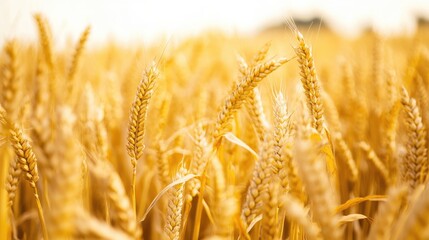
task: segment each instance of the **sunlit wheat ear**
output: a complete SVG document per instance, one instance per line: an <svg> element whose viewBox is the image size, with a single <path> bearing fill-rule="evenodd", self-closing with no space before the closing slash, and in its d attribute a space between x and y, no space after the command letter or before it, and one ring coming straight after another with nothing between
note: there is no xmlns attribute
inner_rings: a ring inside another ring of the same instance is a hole
<svg viewBox="0 0 429 240"><path fill-rule="evenodd" d="M341 239L341 230L337 227L338 219L335 209L338 204L338 201L336 192L331 184L326 168L326 164L324 160L326 156L321 151L320 141L315 140L317 136L315 132L313 135L300 137L302 138L295 144L295 153L294 155L297 159L299 172L302 179L311 204L310 207L312 214L315 220L321 227L321 235L327 239Z"/></svg>
<svg viewBox="0 0 429 240"><path fill-rule="evenodd" d="M287 104L283 95L280 91L276 96L273 109L274 115L274 126L273 149L272 147L273 155L273 166L274 174L277 174L280 179L281 189L281 193L288 191L294 196L302 200L302 183L297 174L297 170L295 164L293 163L292 148L292 143L290 123L290 116L288 115Z"/></svg>
<svg viewBox="0 0 429 240"><path fill-rule="evenodd" d="M408 138L406 148L407 152L401 164L401 173L403 180L408 184L411 189L414 189L417 185L425 182L427 177L428 165L426 142L427 133L422 121L421 115L415 99L411 98L405 88L403 86L401 93L401 101L404 108L405 116L405 123L407 131L407 136Z"/></svg>
<svg viewBox="0 0 429 240"><path fill-rule="evenodd" d="M320 229L317 224L311 221L309 214L309 210L305 208L304 204L298 199L288 194L281 196L280 201L282 205L284 210L281 212L284 212L288 220L301 226L304 232L306 237L311 240L322 239L320 235Z"/></svg>
<svg viewBox="0 0 429 240"><path fill-rule="evenodd" d="M0 121L3 126L9 131L9 140L11 144L17 158L18 164L21 170L24 174L28 183L29 183L33 190L35 199L37 206L38 214L43 235L44 239L48 239L48 235L45 220L43 209L40 200L36 184L39 178L38 172L37 159L30 144L30 142L24 135L22 129L18 127L15 123L11 122L2 106L0 106Z"/></svg>
<svg viewBox="0 0 429 240"><path fill-rule="evenodd" d="M387 201L380 206L378 211L375 217L369 234L368 239L373 240L385 240L392 239L391 232L393 224L397 219L402 206L407 199L408 192L406 187L401 186L399 187L395 187L390 190L388 196Z"/></svg>
<svg viewBox="0 0 429 240"><path fill-rule="evenodd" d="M255 65L259 64L266 59L267 54L271 47L271 42L267 42L267 43L263 45L253 57L251 63L251 65L255 66Z"/></svg>
<svg viewBox="0 0 429 240"><path fill-rule="evenodd" d="M282 169L284 158L284 150L286 146L288 138L288 130L289 118L287 110L286 102L282 93L280 91L276 96L273 110L274 114L274 128L273 149L274 171L276 175Z"/></svg>
<svg viewBox="0 0 429 240"><path fill-rule="evenodd" d="M50 30L50 26L48 22L40 13L33 15L35 21L38 29L39 40L42 50L43 62L39 64L47 65L47 84L49 91L48 96L51 101L50 104L54 104L57 99L57 82L56 75L57 75L54 63L53 47L51 34Z"/></svg>
<svg viewBox="0 0 429 240"><path fill-rule="evenodd" d="M225 177L225 173L222 165L217 157L215 157L209 162L213 168L214 190L214 200L215 198L213 209L214 219L216 224L213 236L211 239L230 239L234 232L234 220L239 212L238 205L238 201L237 197L234 192L234 187L227 185Z"/></svg>
<svg viewBox="0 0 429 240"><path fill-rule="evenodd" d="M298 60L302 85L305 91L308 108L311 114L312 120L312 127L316 129L322 135L324 121L323 119L324 111L321 96L321 84L317 76L313 57L311 47L307 45L302 34L298 30L293 22L289 22L289 26L294 33L298 41L298 45L295 49L295 52L298 58Z"/></svg>
<svg viewBox="0 0 429 240"><path fill-rule="evenodd" d="M100 162L100 160L96 159L98 162L93 169L92 169L96 176L100 178L100 180L107 182L107 196L110 201L112 210L115 212L112 218L116 218L115 224L116 222L117 227L134 239L140 239L141 237L142 231L136 221L131 204L129 198L126 193L123 185L121 179L118 174L108 163Z"/></svg>
<svg viewBox="0 0 429 240"><path fill-rule="evenodd" d="M91 27L89 26L85 28L85 29L80 36L79 40L74 50L74 51L70 66L67 73L68 77L67 77L69 81L73 80L73 79L76 74L77 69L79 65L84 48L88 40L91 31Z"/></svg>
<svg viewBox="0 0 429 240"><path fill-rule="evenodd" d="M290 60L283 58L279 58L281 59L270 60L264 63L262 63L249 70L245 76L243 76L239 83L237 83L227 97L223 104L219 113L215 124L213 136L216 141L226 132L235 112L240 109L245 100L246 100L253 90L264 78L284 64Z"/></svg>
<svg viewBox="0 0 429 240"><path fill-rule="evenodd" d="M44 60L48 66L52 71L53 67L53 62L52 45L50 33L50 28L43 16L40 14L36 14L33 16L36 23L38 29L39 39L40 42L42 47L44 58Z"/></svg>
<svg viewBox="0 0 429 240"><path fill-rule="evenodd" d="M80 207L78 199L81 199L82 190L81 181L81 173L82 157L77 140L74 133L76 118L70 107L64 106L57 108L57 121L61 127L56 129L56 141L61 143L56 148L54 154L54 158L61 160L57 162L54 166L56 170L55 181L50 181L49 185L51 192L51 209L48 216L50 226L48 229L49 234L52 239L65 239L74 237L75 231L76 212Z"/></svg>
<svg viewBox="0 0 429 240"><path fill-rule="evenodd" d="M367 159L373 164L380 173L386 183L390 183L389 171L388 170L384 163L382 162L374 151L368 143L362 141L362 142L359 143L359 147L363 150L366 155Z"/></svg>
<svg viewBox="0 0 429 240"><path fill-rule="evenodd" d="M267 131L270 127L265 115L264 112L261 95L259 90L256 86L250 94L246 102L246 107L252 120L255 129L259 140L261 143L263 140L265 131Z"/></svg>
<svg viewBox="0 0 429 240"><path fill-rule="evenodd" d="M0 73L1 89L0 100L2 105L11 118L13 119L16 117L17 111L16 105L19 95L22 94L19 88L20 86L20 77L17 52L17 45L16 41L12 40L5 44L4 51L6 58L5 62L0 67Z"/></svg>
<svg viewBox="0 0 429 240"><path fill-rule="evenodd" d="M252 177L251 181L246 194L245 201L242 207L241 216L243 223L247 228L253 220L261 213L263 201L263 195L266 191L269 183L270 177L272 174L272 161L271 150L272 142L269 135L267 133L265 140L262 144L259 154L259 157L257 161L253 170Z"/></svg>
<svg viewBox="0 0 429 240"><path fill-rule="evenodd" d="M264 112L261 95L258 87L255 87L248 97L246 103L246 107L248 111L254 127L256 131L257 136L260 142L262 142L264 137L264 132L270 127L265 115ZM261 63L265 60L266 56L271 45L270 43L266 43L258 52L253 58L252 62L248 65L243 58L239 57L238 59L239 69L241 76L239 77L244 77L250 69Z"/></svg>
<svg viewBox="0 0 429 240"><path fill-rule="evenodd" d="M17 158L14 158L10 160L9 167L8 175L6 185L6 190L8 194L8 203L10 207L13 207L14 202L17 190L20 177L22 171L19 165L18 160Z"/></svg>
<svg viewBox="0 0 429 240"><path fill-rule="evenodd" d="M263 208L262 231L261 235L263 239L278 239L280 232L279 233L280 227L278 223L280 215L279 214L279 202L280 186L278 182L273 182L275 183L270 184L265 194L264 204Z"/></svg>
<svg viewBox="0 0 429 240"><path fill-rule="evenodd" d="M414 199L411 206L409 206L409 213L402 216L406 219L402 229L398 232L399 234L392 239L429 239L429 232L428 228L429 224L429 187L425 186L423 191L418 198Z"/></svg>
<svg viewBox="0 0 429 240"><path fill-rule="evenodd" d="M75 77L79 67L86 43L87 43L91 30L91 26L89 26L85 28L85 29L82 33L76 46L74 50L74 51L70 65L67 74L67 82L66 84L67 88L68 93L69 91L69 96L66 97L68 98L74 96L75 85L76 85Z"/></svg>
<svg viewBox="0 0 429 240"><path fill-rule="evenodd" d="M133 169L132 186L132 203L134 211L136 210L135 183L136 180L137 162L143 154L144 144L145 129L145 125L147 114L148 107L151 97L153 93L156 80L158 78L159 74L158 70L155 64L152 64L145 72L142 79L139 84L136 95L131 108L129 122L127 142L127 146L128 155L130 156Z"/></svg>
<svg viewBox="0 0 429 240"><path fill-rule="evenodd" d="M166 239L175 240L179 240L180 235L180 231L182 224L182 214L184 199L184 184L182 183L171 189L169 193L169 197L168 201L166 221L164 229L164 235ZM176 178L180 178L186 175L186 168L181 168Z"/></svg>
<svg viewBox="0 0 429 240"><path fill-rule="evenodd" d="M75 223L76 228L75 229L75 234L77 239L98 239L115 240L119 239L124 240L132 240L132 238L125 233L118 229L114 228L106 223L101 221L85 212L80 209L79 208L76 214L77 215Z"/></svg>
<svg viewBox="0 0 429 240"><path fill-rule="evenodd" d="M159 75L158 71L155 65L153 65L146 70L140 83L138 87L136 95L131 108L128 132L127 145L128 154L131 158L131 162L134 168L136 168L137 160L139 160L143 154L144 144L145 127L145 123L147 115L147 111L150 100L153 93L154 88L156 80Z"/></svg>
<svg viewBox="0 0 429 240"><path fill-rule="evenodd" d="M198 175L202 175L208 163L208 154L211 150L210 144L208 143L205 130L203 129L203 125L200 123L198 123L195 129L194 135L195 141L194 149L192 157L192 161L190 171L190 173ZM195 197L198 193L201 185L200 179L192 179L188 182L188 186L191 197Z"/></svg>

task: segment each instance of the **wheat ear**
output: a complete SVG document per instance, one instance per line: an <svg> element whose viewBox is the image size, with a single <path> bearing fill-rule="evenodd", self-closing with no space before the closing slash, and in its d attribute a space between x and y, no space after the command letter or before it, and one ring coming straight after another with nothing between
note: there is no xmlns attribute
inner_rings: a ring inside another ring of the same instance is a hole
<svg viewBox="0 0 429 240"><path fill-rule="evenodd" d="M290 21L289 26L294 32L298 41L298 45L295 49L296 55L298 56L298 60L300 71L301 81L304 88L307 101L308 108L311 114L312 120L312 125L321 135L323 130L323 117L324 111L321 96L321 84L317 76L313 57L311 47L307 45L302 34L298 31L294 23Z"/></svg>
<svg viewBox="0 0 429 240"><path fill-rule="evenodd" d="M7 58L7 60L0 69L1 73L0 77L1 83L1 93L0 97L1 99L1 103L6 111L13 120L16 116L16 102L19 92L19 78L18 67L17 50L17 46L16 42L12 40L6 43L4 49L5 54Z"/></svg>
<svg viewBox="0 0 429 240"><path fill-rule="evenodd" d="M419 184L424 183L426 179L428 168L428 164L426 142L427 133L422 121L421 115L415 99L411 98L405 88L403 86L401 93L401 101L405 111L405 122L407 129L407 134L408 138L407 145L407 152L405 157L402 162L402 168L401 168L403 180L408 183L409 187L413 189Z"/></svg>
<svg viewBox="0 0 429 240"><path fill-rule="evenodd" d="M129 235L136 239L140 239L142 233L140 228L137 224L135 220L131 205L130 204L128 196L127 196L121 180L117 173L110 169L110 174L108 180L108 192L107 194L111 202L113 207L117 213L118 220L118 224L121 229Z"/></svg>
<svg viewBox="0 0 429 240"><path fill-rule="evenodd" d="M263 210L262 229L262 239L274 240L279 238L279 213L278 209L279 205L280 186L278 182L275 182L269 185L267 192L266 190Z"/></svg>
<svg viewBox="0 0 429 240"><path fill-rule="evenodd" d="M79 239L96 239L117 240L129 240L133 239L123 232L119 230L114 228L83 211L78 211L75 225L76 227L76 234Z"/></svg>
<svg viewBox="0 0 429 240"><path fill-rule="evenodd" d="M429 225L429 218L428 220L429 212L429 187L425 186L424 190L418 198L414 202L410 207L409 213L406 216L405 222L403 226L398 235L393 239L428 239L429 235L428 227Z"/></svg>
<svg viewBox="0 0 429 240"><path fill-rule="evenodd" d="M246 107L248 110L250 116L254 125L259 141L262 142L263 140L265 131L270 127L268 122L264 113L261 96L259 89L257 87L253 89L253 90L249 96L246 103Z"/></svg>
<svg viewBox="0 0 429 240"><path fill-rule="evenodd" d="M42 206L40 202L39 196L36 184L39 178L37 166L37 160L32 148L28 139L25 138L23 133L21 129L15 124L10 121L7 116L6 113L2 107L0 107L0 120L5 127L9 130L9 139L17 157L19 166L24 173L27 180L33 190L37 206L38 214L42 230L43 236L46 239L48 239L48 235Z"/></svg>
<svg viewBox="0 0 429 240"><path fill-rule="evenodd" d="M202 175L208 163L208 159L207 157L210 150L210 146L207 140L205 131L204 131L202 123L198 123L194 133L195 139L195 147L193 153L191 166L190 173L198 175ZM188 183L189 192L192 198L197 195L201 186L201 183L199 179L191 179Z"/></svg>
<svg viewBox="0 0 429 240"><path fill-rule="evenodd" d="M91 27L89 26L85 28L85 29L82 33L76 46L74 50L73 56L67 74L67 82L66 86L68 86L69 97L74 95L74 88L75 84L72 83L74 83L74 79L78 69L82 54L83 54L85 46L87 42L91 31Z"/></svg>
<svg viewBox="0 0 429 240"><path fill-rule="evenodd" d="M368 238L370 240L387 240L392 238L389 226L393 226L393 224L398 216L401 209L401 206L406 200L408 192L406 187L402 186L394 187L394 188L390 189L386 203L380 207L375 217L372 225L370 231Z"/></svg>
<svg viewBox="0 0 429 240"><path fill-rule="evenodd" d="M272 142L267 134L265 140L262 144L259 155L259 158L256 163L254 168L252 177L246 196L245 201L242 208L241 217L244 224L247 228L254 219L261 213L261 209L263 201L263 195L267 188L269 179L272 174L272 158L270 148L271 150Z"/></svg>
<svg viewBox="0 0 429 240"><path fill-rule="evenodd" d="M136 95L131 108L128 132L128 138L127 147L128 153L131 158L131 163L133 168L132 187L132 205L135 213L136 211L136 206L135 187L137 166L137 162L143 154L144 144L145 124L147 113L148 106L154 89L156 79L157 79L159 74L157 69L154 64L146 70L140 83L138 87Z"/></svg>
<svg viewBox="0 0 429 240"><path fill-rule="evenodd" d="M328 174L326 171L326 164L323 158L325 155L321 153L320 142L315 139L315 135L301 138L295 145L295 155L298 163L300 175L302 179L312 207L311 208L315 221L319 223L321 227L321 234L326 239L341 239L341 231L337 226L338 220L338 216L336 215L335 208L338 204L337 201L336 193L332 187L330 181Z"/></svg>
<svg viewBox="0 0 429 240"><path fill-rule="evenodd" d="M184 190L184 184L180 184L170 190L170 194L168 202L167 213L166 221L164 229L165 237L170 240L179 240L182 223L182 217ZM185 176L186 170L183 168L181 168L177 176L179 178Z"/></svg>
<svg viewBox="0 0 429 240"><path fill-rule="evenodd" d="M359 147L364 151L368 159L377 169L381 174L386 183L390 183L389 172L384 163L382 162L374 151L368 143L362 141L362 142L359 143Z"/></svg>
<svg viewBox="0 0 429 240"><path fill-rule="evenodd" d="M284 194L280 200L284 209L284 212L289 221L296 223L301 226L304 232L306 237L311 240L318 240L322 239L320 235L320 230L316 223L312 222L309 216L308 211L300 200L288 194Z"/></svg>
<svg viewBox="0 0 429 240"><path fill-rule="evenodd" d="M73 238L75 233L75 224L77 216L77 210L80 206L78 200L82 198L81 177L82 155L81 157L79 146L74 134L74 130L76 118L70 107L66 106L61 106L56 109L56 118L58 123L61 127L56 129L56 141L61 142L55 149L53 158L58 160L54 163L55 174L52 178L56 181L49 181L51 193L50 197L51 203L51 209L48 214L50 226L48 230L49 234L52 239L62 239Z"/></svg>
<svg viewBox="0 0 429 240"><path fill-rule="evenodd" d="M240 82L236 84L224 102L218 115L216 122L213 136L216 141L225 133L232 119L234 114L242 105L257 85L260 82L271 73L290 60L283 58L279 58L281 59L271 60L260 64L249 70L242 78Z"/></svg>
<svg viewBox="0 0 429 240"><path fill-rule="evenodd" d="M9 168L6 186L6 190L8 194L8 203L11 208L13 207L14 201L16 195L16 191L18 186L20 176L22 171L19 165L18 159L17 158L13 158L10 162L9 164Z"/></svg>
<svg viewBox="0 0 429 240"><path fill-rule="evenodd" d="M222 165L218 158L214 157L210 162L210 163L213 168L214 199L214 216L216 227L215 225L214 235L211 239L230 239L234 232L234 220L238 212L238 203L237 198L234 194L234 187L226 184L225 173Z"/></svg>

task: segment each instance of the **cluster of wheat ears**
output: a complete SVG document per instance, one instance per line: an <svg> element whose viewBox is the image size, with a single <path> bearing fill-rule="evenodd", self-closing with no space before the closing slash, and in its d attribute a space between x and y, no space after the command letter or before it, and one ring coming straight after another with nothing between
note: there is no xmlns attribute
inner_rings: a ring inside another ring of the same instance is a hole
<svg viewBox="0 0 429 240"><path fill-rule="evenodd" d="M212 31L185 39L176 44L132 47L112 43L84 48L90 37L90 27L85 29L74 47L59 50L53 47L53 38L47 21L40 14L34 16L39 36L38 44L11 40L5 43L0 58L0 130L1 138L0 155L0 239L315 239L429 239L428 135L425 128L429 123L429 53L424 44L429 38L426 30L420 30L415 37L388 39L369 32L354 40L345 40L323 28L314 38L314 50L292 21L288 21L289 30L266 32L258 37L226 36ZM269 57L269 51L289 55L285 57Z"/></svg>

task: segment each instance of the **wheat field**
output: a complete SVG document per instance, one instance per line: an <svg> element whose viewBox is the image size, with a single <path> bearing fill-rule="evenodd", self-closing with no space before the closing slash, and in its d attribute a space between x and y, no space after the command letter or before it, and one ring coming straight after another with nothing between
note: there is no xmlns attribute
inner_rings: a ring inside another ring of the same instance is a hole
<svg viewBox="0 0 429 240"><path fill-rule="evenodd" d="M428 135L429 115L429 29L423 26L412 36L386 38L369 31L354 39L346 39L326 29L301 30L289 19L285 29L266 31L254 36L227 35L220 32L210 31L172 43L160 42L142 46L107 42L103 45L91 45L91 28L83 26L81 36L62 48L56 47L55 36L43 15L35 14L33 22L39 36L37 43L11 38L3 45L0 57L0 210L0 239L321 239L429 239Z"/></svg>

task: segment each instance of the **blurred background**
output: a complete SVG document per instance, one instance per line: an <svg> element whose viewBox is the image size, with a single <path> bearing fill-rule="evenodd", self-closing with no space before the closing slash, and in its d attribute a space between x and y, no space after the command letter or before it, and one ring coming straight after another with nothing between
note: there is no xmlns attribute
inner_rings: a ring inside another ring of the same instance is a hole
<svg viewBox="0 0 429 240"><path fill-rule="evenodd" d="M136 41L151 42L161 37L178 38L192 34L196 34L206 29L219 29L228 33L254 34L269 28L284 27L285 18L293 17L300 23L308 25L308 29L318 29L321 24L325 24L334 31L350 37L356 36L367 29L373 29L384 35L413 34L419 22L423 24L429 20L429 0L350 0L346 1L336 0L319 1L315 0L266 0L262 1L250 0L222 0L212 1L182 0L178 1L168 0L145 0L141 1L125 0L79 0L69 1L47 0L0 0L0 41L9 38L14 37L35 39L37 35L32 16L34 12L42 12L49 20L57 42L63 42L61 38L73 37L79 35L85 26L90 24L93 28L91 42L103 42L107 38L119 41Z"/></svg>

